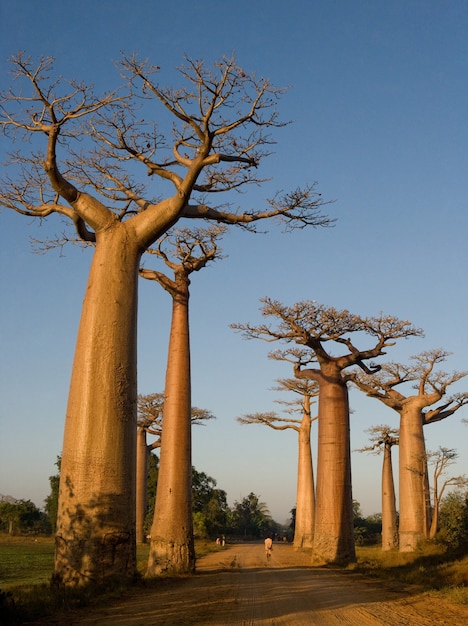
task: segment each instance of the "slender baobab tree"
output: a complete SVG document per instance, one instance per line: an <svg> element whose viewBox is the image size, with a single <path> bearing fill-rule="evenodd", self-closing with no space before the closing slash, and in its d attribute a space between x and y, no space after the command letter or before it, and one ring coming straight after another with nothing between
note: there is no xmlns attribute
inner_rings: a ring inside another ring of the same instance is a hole
<svg viewBox="0 0 468 626"><path fill-rule="evenodd" d="M385 363L377 374L370 376L364 372L356 372L352 374L352 381L369 396L377 399L400 414L399 437L399 549L403 552L414 552L419 542L428 536L430 525L430 499L426 451L423 427L451 416L468 402L468 393L456 394L445 399L442 405L433 407L446 396L448 387L468 374L465 372L448 373L436 369L438 365L446 360L449 353L441 349L434 349L412 357L412 363L407 365L396 363ZM407 395L401 386L406 384L417 391Z"/></svg>
<svg viewBox="0 0 468 626"><path fill-rule="evenodd" d="M314 381L291 379L279 379L276 389L280 391L291 391L301 396L300 402L280 401L290 407L287 411L292 414L301 411L302 415L301 419L296 419L291 416L282 417L275 412L246 414L236 419L242 424L261 424L280 431L292 429L298 433L298 465L294 544L294 548L312 548L314 523L315 493L311 444L311 424L317 417L311 417L311 398L318 395L318 386Z"/></svg>
<svg viewBox="0 0 468 626"><path fill-rule="evenodd" d="M370 445L362 448L357 451L362 452L370 452L374 454L379 454L383 452L382 479L381 488L382 516L382 550L386 551L398 548L397 506L396 505L395 486L392 461L392 447L398 444L398 430L394 429L387 425L379 425L366 430L370 436Z"/></svg>
<svg viewBox="0 0 468 626"><path fill-rule="evenodd" d="M218 240L226 230L223 225L214 225L205 229L179 229L161 238L156 246L148 251L160 258L174 275L172 279L163 272L142 268L139 274L149 280L157 281L172 297L172 317L169 344L162 421L164 436L161 443L157 490L148 564L147 575L152 576L164 573L178 574L195 571L195 561L192 510L191 388L189 314L190 276L222 256Z"/></svg>
<svg viewBox="0 0 468 626"><path fill-rule="evenodd" d="M162 410L165 396L161 393L155 393L146 395L138 395L137 402L138 413L137 418L136 482L136 538L137 544L144 543L145 539L144 532L144 523L146 514L147 502L147 489L148 467L149 455L156 449L160 447L162 428ZM148 442L148 434L155 438L150 442Z"/></svg>
<svg viewBox="0 0 468 626"><path fill-rule="evenodd" d="M288 228L330 225L330 220L319 212L324 203L313 185L271 198L264 209L237 210L229 200L231 193L261 181L258 171L272 141L268 132L281 126L275 105L283 90L239 67L233 58L224 58L211 69L201 61L188 60L179 68L180 88L161 87L156 76L160 68L134 56L123 56L118 70L125 83L122 88L100 97L86 84L54 76L53 58L43 57L36 61L21 53L12 58L14 80L12 86L0 95L0 127L15 147L0 185L0 205L39 220L57 214L66 218L82 240L95 244L77 340L66 417L59 498L54 579L57 584L75 586L102 581L108 577L132 578L136 569L135 512L135 466L137 403L136 362L137 286L141 254L180 219L202 219L255 230L255 222L278 218ZM169 120L166 133L150 119L158 107ZM207 199L217 197L223 191L223 204L210 203Z"/></svg>
<svg viewBox="0 0 468 626"><path fill-rule="evenodd" d="M351 479L349 406L346 369L356 365L370 374L378 370L377 366L368 366L363 362L384 354L384 349L393 344L395 339L422 334L408 322L387 316L364 318L346 311L320 305L312 301L303 301L289 307L268 298L263 298L262 316L274 318L277 322L276 326L262 324L255 326L247 324L233 324L234 328L243 332L247 338L259 338L268 341L294 342L311 350L319 367L303 369L301 363L295 365L295 377L315 380L319 384L318 442L316 500L313 558L314 563L349 563L355 560ZM372 347L360 351L348 336L355 333L362 342L370 336L374 339ZM344 354L333 355L338 350Z"/></svg>

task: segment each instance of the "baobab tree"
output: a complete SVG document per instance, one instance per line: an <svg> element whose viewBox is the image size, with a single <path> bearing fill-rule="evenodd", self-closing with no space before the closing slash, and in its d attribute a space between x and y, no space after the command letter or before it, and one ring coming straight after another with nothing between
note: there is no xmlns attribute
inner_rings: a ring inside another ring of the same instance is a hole
<svg viewBox="0 0 468 626"><path fill-rule="evenodd" d="M163 272L144 268L140 269L140 275L159 284L170 294L172 301L172 316L169 343L162 420L164 434L160 451L160 459L154 516L151 532L151 543L148 562L147 577L166 573L177 574L194 572L195 558L191 496L192 492L191 385L189 316L190 276L222 256L218 241L226 229L223 225L214 225L205 229L179 229L161 238L156 246L148 251L160 258L174 275L172 279Z"/></svg>
<svg viewBox="0 0 468 626"><path fill-rule="evenodd" d="M147 395L138 395L137 402L137 407L138 411L137 415L136 464L136 541L138 545L144 542L144 523L146 514L147 502L147 491L148 459L152 451L160 447L162 428L162 409L164 401L164 396L161 392ZM148 444L147 436L148 434L155 438Z"/></svg>
<svg viewBox="0 0 468 626"><path fill-rule="evenodd" d="M442 499L445 492L448 487L463 487L468 485L468 478L463 475L447 477L441 481L441 479L446 473L448 468L455 462L458 457L456 450L440 446L437 451L427 453L428 462L433 464L433 504L431 524L429 531L429 539L433 539L438 531L440 507Z"/></svg>
<svg viewBox="0 0 468 626"><path fill-rule="evenodd" d="M256 222L277 218L288 228L329 225L330 220L319 212L323 202L314 185L273 196L263 209L242 210L229 202L230 193L261 182L259 167L268 154L269 130L282 126L275 106L283 90L236 65L234 58L225 58L210 68L201 61L188 60L178 69L183 85L179 90L159 85L157 78L159 68L134 56L122 56L118 69L126 84L109 94L99 95L88 85L54 76L53 58L45 57L35 61L21 53L12 58L14 81L10 89L0 95L0 125L7 138L18 147L4 169L5 177L0 184L0 205L39 221L55 214L66 218L82 240L95 244L78 333L66 413L56 539L54 580L58 585L75 586L104 581L107 577L132 578L136 569L135 514L135 446L137 409L136 348L138 270L142 253L180 219L201 219L255 230ZM170 119L167 136L150 120L157 107ZM223 192L223 204L209 203L208 198L218 197Z"/></svg>
<svg viewBox="0 0 468 626"><path fill-rule="evenodd" d="M298 344L309 349L315 357L318 367L303 369L301 361L294 366L295 377L315 380L319 386L318 437L316 500L313 558L313 563L339 563L344 564L355 561L355 551L353 525L353 508L351 480L349 407L346 369L356 365L369 374L378 370L377 366L367 366L364 362L385 354L385 348L392 345L396 339L420 335L421 331L412 326L408 321L403 321L391 316L361 317L350 312L320 305L313 301L303 301L291 306L286 306L275 300L263 297L262 315L277 320L276 326L261 324L255 326L247 324L234 324L233 328L240 331L248 338L259 338L269 342L279 341ZM355 333L361 341L373 339L372 347L359 350L348 336ZM337 350L345 353L335 356L331 352Z"/></svg>
<svg viewBox="0 0 468 626"><path fill-rule="evenodd" d="M392 461L392 447L398 444L398 430L394 429L387 425L379 425L366 430L370 436L370 445L362 448L357 451L362 452L370 452L374 454L383 454L382 476L381 489L382 514L382 550L386 551L398 548L397 506L396 508L395 486Z"/></svg>
<svg viewBox="0 0 468 626"><path fill-rule="evenodd" d="M311 424L318 417L311 417L311 398L318 395L318 385L313 381L295 379L279 379L276 389L282 391L290 391L301 396L299 402L281 401L291 406L288 410L291 414L302 411L302 419L296 419L291 416L282 417L275 412L246 414L236 419L242 424L262 424L280 432L291 428L298 433L298 459L297 490L295 514L294 548L312 548L313 539L315 501L315 493L311 444Z"/></svg>
<svg viewBox="0 0 468 626"><path fill-rule="evenodd" d="M399 433L399 549L403 552L414 552L419 542L428 536L430 525L430 499L425 440L423 427L451 416L468 402L468 393L460 393L446 398L440 406L434 406L446 396L448 387L467 375L467 371L448 373L437 369L438 365L446 360L449 353L441 349L433 349L412 357L412 363L407 365L392 362L382 365L381 370L372 376L358 371L352 374L352 381L370 397L376 398L397 412L400 416ZM406 384L417 392L407 394L399 388Z"/></svg>

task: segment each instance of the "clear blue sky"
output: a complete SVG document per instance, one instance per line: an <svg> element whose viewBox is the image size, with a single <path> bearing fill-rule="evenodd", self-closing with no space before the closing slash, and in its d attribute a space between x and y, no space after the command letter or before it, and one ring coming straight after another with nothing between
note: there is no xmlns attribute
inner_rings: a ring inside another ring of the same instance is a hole
<svg viewBox="0 0 468 626"><path fill-rule="evenodd" d="M0 82L4 89L9 83L7 58L21 49L32 55L51 55L57 58L57 71L67 77L94 83L99 91L120 83L113 61L132 50L160 65L168 82L185 54L210 61L235 52L239 64L269 78L278 86L290 86L279 107L282 118L295 122L278 133L275 153L263 167L272 182L241 197L243 207L260 206L264 197L316 180L325 199L335 200L328 212L338 219L335 228L284 235L274 228L265 236L232 231L224 240L226 259L192 277L193 404L213 411L218 420L195 429L193 460L197 469L215 477L231 503L253 491L267 503L275 519L283 523L294 504L297 454L296 434L237 424L235 418L244 413L282 409L275 402L275 379L291 375L287 367L267 359L268 345L244 341L229 328L229 323L259 320L259 298L269 296L290 304L307 298L369 316L383 312L405 318L426 330L426 338L403 342L387 353L390 360L405 360L413 354L440 346L454 353L445 369L467 370L468 343L465 319L468 301L466 287L468 212L467 178L468 154L468 3L464 0L371 0L211 1L162 3L146 0L18 1L13 4L0 1ZM61 231L57 216L40 227L27 218L5 211L0 215L1 319L0 492L43 504L61 447L68 386L76 333L91 254L74 248L41 256L32 254L29 239ZM154 283L141 284L139 340L139 392L149 393L163 390L170 309L170 298ZM354 496L367 515L380 510L380 458L353 453ZM461 423L468 411L426 429L428 448L454 447L461 457L453 473L468 473L468 426ZM365 428L381 423L398 424L396 413L352 391L352 448L366 444ZM453 390L467 390L468 379ZM1 138L1 157L9 145Z"/></svg>

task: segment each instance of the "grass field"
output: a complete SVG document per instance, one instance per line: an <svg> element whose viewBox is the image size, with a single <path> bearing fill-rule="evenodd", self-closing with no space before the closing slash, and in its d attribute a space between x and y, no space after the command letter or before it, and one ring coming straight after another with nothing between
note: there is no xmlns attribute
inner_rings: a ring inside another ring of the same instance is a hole
<svg viewBox="0 0 468 626"><path fill-rule="evenodd" d="M47 538L34 539L23 537L0 537L0 588L4 591L17 586L41 584L49 581L53 567L53 554L54 548L53 539Z"/></svg>
<svg viewBox="0 0 468 626"><path fill-rule="evenodd" d="M1 591L7 591L15 587L38 585L49 582L53 571L54 549L54 537L40 537L36 538L11 536L0 533L0 587ZM144 572L148 556L149 545L137 547L137 559L139 571Z"/></svg>

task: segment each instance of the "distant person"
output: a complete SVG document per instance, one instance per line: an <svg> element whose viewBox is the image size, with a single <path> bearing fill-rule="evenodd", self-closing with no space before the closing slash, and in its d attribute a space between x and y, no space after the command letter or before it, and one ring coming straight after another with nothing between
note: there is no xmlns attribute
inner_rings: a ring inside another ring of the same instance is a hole
<svg viewBox="0 0 468 626"><path fill-rule="evenodd" d="M271 537L269 536L265 539L264 543L265 545L265 550L267 559L268 561L271 557L272 553L272 544L273 542Z"/></svg>

